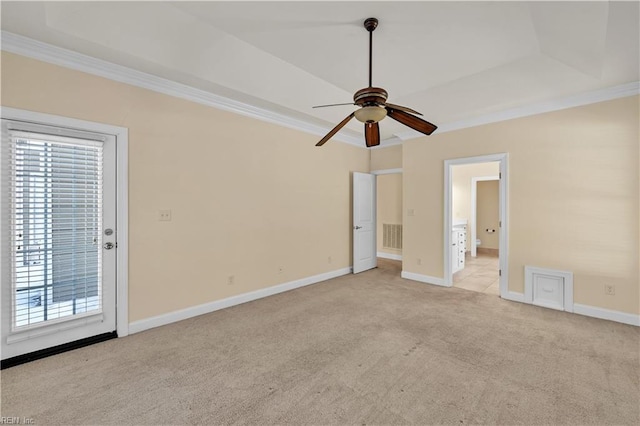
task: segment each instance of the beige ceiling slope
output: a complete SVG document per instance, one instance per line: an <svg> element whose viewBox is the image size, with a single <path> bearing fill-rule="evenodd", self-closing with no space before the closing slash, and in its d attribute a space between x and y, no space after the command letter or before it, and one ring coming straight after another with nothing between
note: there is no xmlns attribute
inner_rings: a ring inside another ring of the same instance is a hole
<svg viewBox="0 0 640 426"><path fill-rule="evenodd" d="M424 113L428 120L439 125L439 132L529 114L636 93L639 77L639 2L406 2L310 2L2 2L2 30L43 43L29 50L36 43L18 42L22 50L3 41L3 49L42 58L47 44L62 49L56 54L65 58L67 67L92 62L85 59L72 60L70 50L114 65L101 65L103 71L118 66L119 76L126 68L158 78L157 85L171 88L172 94L184 89L192 99L214 105L217 101L248 114L322 135L353 110L352 106L312 109L315 104L350 102L355 91L367 85L368 37L361 24L365 17L376 16L381 22L374 35L373 84L388 89L390 102L408 106ZM384 120L380 126L383 146L420 135L393 120ZM361 124L354 120L337 137L354 144L363 141ZM138 74L132 80L141 81L145 78Z"/></svg>

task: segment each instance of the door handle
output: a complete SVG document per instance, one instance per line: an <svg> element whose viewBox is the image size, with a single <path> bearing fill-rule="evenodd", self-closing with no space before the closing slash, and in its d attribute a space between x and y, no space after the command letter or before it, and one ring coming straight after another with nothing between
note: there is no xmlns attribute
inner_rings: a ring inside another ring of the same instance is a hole
<svg viewBox="0 0 640 426"><path fill-rule="evenodd" d="M357 230L363 228L360 226L355 226L354 229Z"/></svg>
<svg viewBox="0 0 640 426"><path fill-rule="evenodd" d="M103 244L103 248L107 250L110 250L114 248L114 244L110 242L108 242Z"/></svg>

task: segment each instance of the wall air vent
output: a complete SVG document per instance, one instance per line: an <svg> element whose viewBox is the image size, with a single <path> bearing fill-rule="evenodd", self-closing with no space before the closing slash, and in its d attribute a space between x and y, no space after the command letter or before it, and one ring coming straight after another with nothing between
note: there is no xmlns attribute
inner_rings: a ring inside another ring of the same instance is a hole
<svg viewBox="0 0 640 426"><path fill-rule="evenodd" d="M402 249L402 224L383 224L383 248L398 249Z"/></svg>

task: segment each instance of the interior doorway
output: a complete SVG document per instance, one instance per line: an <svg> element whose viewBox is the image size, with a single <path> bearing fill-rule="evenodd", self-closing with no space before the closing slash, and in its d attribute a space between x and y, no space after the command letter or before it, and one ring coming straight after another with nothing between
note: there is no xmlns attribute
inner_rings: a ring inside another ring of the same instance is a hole
<svg viewBox="0 0 640 426"><path fill-rule="evenodd" d="M503 296L508 292L507 271L507 240L507 154L496 154L487 156L445 160L445 213L444 217L445 241L444 254L445 284L470 290Z"/></svg>
<svg viewBox="0 0 640 426"><path fill-rule="evenodd" d="M458 288L495 295L499 295L499 166L499 162L491 162L453 166L453 199L452 203L454 218L454 230L462 215L459 212L469 205L469 217L464 247L460 255L464 257L460 268L455 268L455 260L453 272L453 286ZM453 238L454 244L457 238Z"/></svg>
<svg viewBox="0 0 640 426"><path fill-rule="evenodd" d="M378 264L385 267L390 271L396 271L399 276L402 268L403 222L403 213L402 168L373 171L372 173L376 176L377 199L376 208L376 228L377 232L376 245Z"/></svg>

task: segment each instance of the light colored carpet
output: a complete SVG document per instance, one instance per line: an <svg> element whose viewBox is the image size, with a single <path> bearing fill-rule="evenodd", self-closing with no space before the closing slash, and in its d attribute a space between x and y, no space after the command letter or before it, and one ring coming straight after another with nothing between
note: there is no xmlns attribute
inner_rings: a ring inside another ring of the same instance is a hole
<svg viewBox="0 0 640 426"><path fill-rule="evenodd" d="M380 269L347 276L123 338L102 343L2 371L2 416L32 417L37 424L438 424L639 424L639 328L502 300L495 296L454 288L443 288L400 279L398 262L381 261Z"/></svg>

